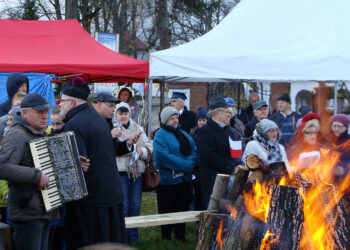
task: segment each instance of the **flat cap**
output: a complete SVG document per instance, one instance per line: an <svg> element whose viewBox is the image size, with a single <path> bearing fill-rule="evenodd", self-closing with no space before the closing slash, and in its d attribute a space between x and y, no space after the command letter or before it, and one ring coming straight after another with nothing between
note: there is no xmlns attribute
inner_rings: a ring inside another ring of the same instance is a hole
<svg viewBox="0 0 350 250"><path fill-rule="evenodd" d="M266 101L258 101L254 103L253 106L253 110L256 110L264 106L268 107L268 103L267 105Z"/></svg>
<svg viewBox="0 0 350 250"><path fill-rule="evenodd" d="M116 103L120 103L120 100L116 98L111 94L107 92L102 92L100 93L99 93L95 96L94 101L95 103L100 102L112 102L118 104Z"/></svg>
<svg viewBox="0 0 350 250"><path fill-rule="evenodd" d="M21 103L21 108L32 108L36 110L43 110L51 108L55 107L54 106L48 103L48 102L41 94L37 93L32 93L24 97Z"/></svg>
<svg viewBox="0 0 350 250"><path fill-rule="evenodd" d="M219 108L226 108L232 106L226 102L224 98L214 98L216 99L212 99L209 104L209 110L213 110Z"/></svg>

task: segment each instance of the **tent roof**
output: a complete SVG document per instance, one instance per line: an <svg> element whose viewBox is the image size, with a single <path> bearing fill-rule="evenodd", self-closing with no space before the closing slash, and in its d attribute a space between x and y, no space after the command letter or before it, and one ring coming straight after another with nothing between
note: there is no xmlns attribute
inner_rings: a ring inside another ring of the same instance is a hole
<svg viewBox="0 0 350 250"><path fill-rule="evenodd" d="M0 52L0 72L25 72L52 73L58 76L66 76L80 74L88 81L114 81L123 82L144 81L148 76L148 62L135 59L115 52L100 44L83 29L77 20L38 21L10 20L0 20Z"/></svg>
<svg viewBox="0 0 350 250"><path fill-rule="evenodd" d="M171 81L225 81L232 79L286 81L303 80L350 80L350 32L349 28L350 18L348 12L350 8L350 0L283 0L242 0L224 19L221 23L212 30L201 37L183 45L165 50L151 53L150 60L150 77L154 79L171 79Z"/></svg>

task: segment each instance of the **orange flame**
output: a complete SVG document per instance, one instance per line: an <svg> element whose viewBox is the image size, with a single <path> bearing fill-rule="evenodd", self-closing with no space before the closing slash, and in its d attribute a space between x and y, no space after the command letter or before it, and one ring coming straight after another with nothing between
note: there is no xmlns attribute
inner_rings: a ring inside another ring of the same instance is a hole
<svg viewBox="0 0 350 250"><path fill-rule="evenodd" d="M262 221L266 222L267 220L268 213L269 207L269 191L268 184L263 183L263 184L258 181L256 181L253 185L252 190L248 192L244 192L245 203L245 207L248 213Z"/></svg>
<svg viewBox="0 0 350 250"><path fill-rule="evenodd" d="M338 162L340 155L336 150L324 149L320 148L320 158L311 162L305 167L305 161L300 162L299 159L291 161L292 168L301 174L306 179L313 184L305 190L300 188L300 193L304 201L304 205L303 209L304 213L303 232L301 239L300 248L303 249L333 249L337 247L333 237L334 231L334 227L337 217L337 211L334 209L347 190L350 186L350 175L346 176L341 183L336 183L334 176L334 174L338 169Z"/></svg>
<svg viewBox="0 0 350 250"><path fill-rule="evenodd" d="M223 222L221 219L220 225L218 229L216 237L216 241L217 241L220 248L221 250L224 242L224 239L222 238L223 226Z"/></svg>
<svg viewBox="0 0 350 250"><path fill-rule="evenodd" d="M234 220L237 218L238 210L230 204L228 204L227 207L227 209L231 216Z"/></svg>
<svg viewBox="0 0 350 250"><path fill-rule="evenodd" d="M269 232L269 230L267 230L265 234L264 238L260 246L260 250L265 250L270 248L271 244L278 243L279 241L279 236L276 238L271 238L275 235L274 234Z"/></svg>

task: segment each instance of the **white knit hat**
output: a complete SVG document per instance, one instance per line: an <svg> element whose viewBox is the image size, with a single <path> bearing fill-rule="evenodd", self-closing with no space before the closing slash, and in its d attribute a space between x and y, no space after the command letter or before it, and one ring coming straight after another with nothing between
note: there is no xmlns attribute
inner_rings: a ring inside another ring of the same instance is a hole
<svg viewBox="0 0 350 250"><path fill-rule="evenodd" d="M116 105L115 113L116 112L117 112L119 108L124 107L128 109L129 113L131 113L131 109L128 103L122 102L120 102L120 103Z"/></svg>
<svg viewBox="0 0 350 250"><path fill-rule="evenodd" d="M171 106L169 106L165 108L161 111L160 117L161 121L162 124L166 124L166 123L170 117L176 114L177 115L179 115L178 110Z"/></svg>

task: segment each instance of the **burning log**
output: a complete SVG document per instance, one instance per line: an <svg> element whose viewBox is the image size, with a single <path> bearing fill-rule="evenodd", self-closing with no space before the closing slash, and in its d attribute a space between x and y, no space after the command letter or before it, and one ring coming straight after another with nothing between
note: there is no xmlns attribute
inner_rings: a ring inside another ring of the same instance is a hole
<svg viewBox="0 0 350 250"><path fill-rule="evenodd" d="M218 212L219 210L219 201L226 196L227 188L230 179L230 175L221 174L217 174L212 192L209 203L207 211L210 212Z"/></svg>
<svg viewBox="0 0 350 250"><path fill-rule="evenodd" d="M240 194L242 194L243 188L244 183L246 182L248 177L249 171L239 168L238 168L234 175L234 179L231 187L227 196L227 199L232 201L236 201Z"/></svg>
<svg viewBox="0 0 350 250"><path fill-rule="evenodd" d="M303 201L299 193L298 188L287 186L272 186L270 190L270 205L267 220L266 242L271 241L268 249L286 249L295 250L299 248L302 229L303 215ZM265 245L263 248L267 249Z"/></svg>
<svg viewBox="0 0 350 250"><path fill-rule="evenodd" d="M200 219L198 232L196 250L204 250L211 249L216 250L222 249L222 245L227 235L229 229L234 221L232 216L229 214L217 214L205 212L200 214Z"/></svg>
<svg viewBox="0 0 350 250"><path fill-rule="evenodd" d="M241 249L242 250L251 250L260 249L260 245L264 236L265 230L265 223L254 217L243 210L240 210L235 221L234 222L224 242L223 246L223 250Z"/></svg>

